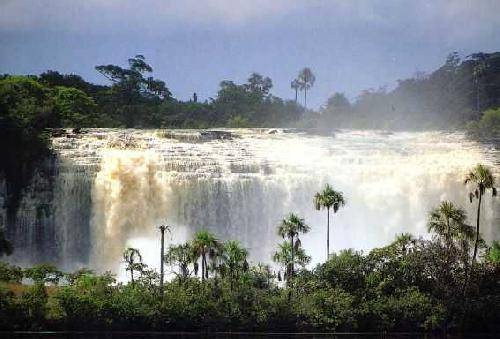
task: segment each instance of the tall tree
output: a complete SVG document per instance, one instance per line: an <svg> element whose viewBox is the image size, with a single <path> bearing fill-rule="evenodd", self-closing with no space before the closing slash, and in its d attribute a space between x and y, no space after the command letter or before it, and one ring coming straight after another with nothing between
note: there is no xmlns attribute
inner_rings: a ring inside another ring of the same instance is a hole
<svg viewBox="0 0 500 339"><path fill-rule="evenodd" d="M301 218L295 214L291 213L283 220L278 227L278 235L285 239L289 241L291 260L290 265L290 277L293 277L294 273L295 255L297 251L301 246L301 242L298 235L306 233L311 229L305 222L303 218Z"/></svg>
<svg viewBox="0 0 500 339"><path fill-rule="evenodd" d="M247 84L244 85L246 89L250 91L251 92L259 94L260 96L264 96L268 95L270 90L273 86L271 78L267 77L263 77L261 74L257 73L253 72L248 79Z"/></svg>
<svg viewBox="0 0 500 339"><path fill-rule="evenodd" d="M342 192L335 191L328 183L322 191L317 193L314 197L314 205L317 211L318 210L327 208L327 260L330 253L329 247L330 243L330 209L332 209L333 213L337 213L340 207L345 206L345 200L343 196Z"/></svg>
<svg viewBox="0 0 500 339"><path fill-rule="evenodd" d="M156 101L162 101L171 97L171 93L163 81L152 78L145 75L153 71L152 67L147 63L144 55L137 55L133 58L128 59L129 68L123 68L119 66L110 64L108 65L101 65L94 67L98 72L113 83L110 93L115 97L115 101L119 102L123 106L120 110L119 114L123 114L127 127L135 127L138 117L136 117L144 112L135 106L149 99Z"/></svg>
<svg viewBox="0 0 500 339"><path fill-rule="evenodd" d="M466 185L471 183L473 190L469 193L469 197L471 204L475 197L478 201L477 208L476 231L476 236L472 261L473 264L476 259L480 237L480 214L481 210L482 198L486 191L486 190L491 189L492 193L492 196L497 196L497 191L495 187L495 179L490 169L485 166L481 164L479 164L471 170L466 176L464 183Z"/></svg>
<svg viewBox="0 0 500 339"><path fill-rule="evenodd" d="M202 269L202 280L208 279L208 262L207 258L214 258L222 246L221 242L217 239L215 235L205 230L203 230L196 233L192 245L194 250L198 257L201 257Z"/></svg>
<svg viewBox="0 0 500 339"><path fill-rule="evenodd" d="M186 280L191 274L192 271L197 272L197 261L198 256L194 249L189 242L184 244L174 245L169 247L165 256L164 261L168 264L177 266L178 271L172 271L179 277L180 281ZM190 265L193 265L193 271L190 270Z"/></svg>
<svg viewBox="0 0 500 339"><path fill-rule="evenodd" d="M307 90L309 90L314 84L316 79L315 76L310 68L306 67L299 72L298 79L300 85L300 89L304 91L304 107L307 107Z"/></svg>
<svg viewBox="0 0 500 339"><path fill-rule="evenodd" d="M472 70L473 79L476 95L476 112L481 112L480 99L480 86L481 80L486 73L488 66L487 59L487 55L483 53L476 53L469 56L474 62Z"/></svg>
<svg viewBox="0 0 500 339"><path fill-rule="evenodd" d="M306 254L304 250L301 246L292 246L290 242L285 241L281 244L279 244L279 249L274 253L272 257L273 261L281 265L284 269L283 279L288 283L293 276L295 264L303 267L311 261L311 257ZM278 272L278 279L281 280L281 276Z"/></svg>
<svg viewBox="0 0 500 339"><path fill-rule="evenodd" d="M138 249L132 248L128 248L124 251L123 256L124 260L127 264L126 271L130 271L131 277L131 282L134 283L134 271L139 270L141 269L142 265L142 257Z"/></svg>
<svg viewBox="0 0 500 339"><path fill-rule="evenodd" d="M161 242L160 247L160 293L161 297L163 297L164 287L163 289L164 283L164 266L165 256L164 252L165 246L165 231L171 232L171 226L167 225L160 225L159 228L161 236L160 241Z"/></svg>
<svg viewBox="0 0 500 339"><path fill-rule="evenodd" d="M442 201L439 206L430 212L427 227L429 232L435 232L438 236L444 240L445 244L449 247L453 240L465 238L472 239L474 235L474 231L472 227L466 224L467 217L464 210L455 206L451 201Z"/></svg>
<svg viewBox="0 0 500 339"><path fill-rule="evenodd" d="M290 85L291 87L295 92L295 101L297 104L298 96L298 92L300 88L300 83L298 79L294 79L291 83Z"/></svg>
<svg viewBox="0 0 500 339"><path fill-rule="evenodd" d="M219 268L223 276L227 276L230 281L230 285L231 291L233 288L233 284L235 280L237 280L241 272L247 271L249 266L247 259L248 254L248 250L243 247L238 241L230 240L224 244L223 253L222 251L221 260L222 262Z"/></svg>

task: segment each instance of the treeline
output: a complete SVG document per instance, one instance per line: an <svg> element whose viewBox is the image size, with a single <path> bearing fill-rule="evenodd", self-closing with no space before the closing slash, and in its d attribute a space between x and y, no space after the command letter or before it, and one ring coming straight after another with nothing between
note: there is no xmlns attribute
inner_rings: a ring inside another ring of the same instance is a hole
<svg viewBox="0 0 500 339"><path fill-rule="evenodd" d="M496 125L493 129L485 128L486 122L480 123L484 112L491 109L500 108L500 52L494 53L479 53L473 54L462 60L457 53L450 54L443 66L429 74L419 73L415 77L399 81L395 89L389 91L385 88L365 90L356 99L353 103L349 102L343 94L337 93L332 96L321 110L320 125L327 124L334 127L355 128L398 129L465 129L469 123L470 129L499 137L498 131L500 127L499 118L500 113L494 113ZM480 124L482 128L478 129L476 124Z"/></svg>
<svg viewBox="0 0 500 339"><path fill-rule="evenodd" d="M174 98L164 81L156 79L149 75L154 71L141 54L128 60L128 67L124 68L116 65L99 65L94 68L111 83L107 86L91 84L78 75L48 71L37 76L14 76L4 75L0 82L0 98L4 114L13 119L36 119L46 127L70 127L74 128L89 127L166 128L248 127L277 126L299 119L303 110L295 101L278 98L270 93L273 86L272 80L257 73L252 73L245 84L238 84L232 81L222 81L215 98L200 103L195 92L189 101L181 101ZM36 101L39 109L29 106L29 101ZM19 116L20 110L26 111L27 116Z"/></svg>
<svg viewBox="0 0 500 339"><path fill-rule="evenodd" d="M449 201L445 201L429 212L427 227L432 239L415 238L410 234L401 234L389 245L364 253L350 249L331 254L326 261L311 269L306 266L310 259L299 239L311 229L305 220L294 214L287 215L277 227L277 234L284 239L272 256L274 267L264 264L250 265L247 251L238 241L220 241L214 233L198 231L190 242L169 246L163 260L171 279L164 284L159 274L144 264L139 250L132 248L124 249L123 258L131 281L119 284L110 273L98 274L86 269L66 274L47 264L24 269L0 263L0 330L151 330L174 331L280 331L287 332L308 331L312 332L349 331L424 331L444 334L457 332L496 333L500 330L498 319L500 308L500 243L494 242L490 247L481 239L480 218L474 226L468 225L466 212ZM471 203L478 203L478 214L485 194L496 195L495 180L488 168L478 165L467 174L465 183L470 190ZM341 193L328 186L314 197L314 206L336 213L346 202ZM11 253L12 248L6 247L0 230L0 255ZM31 285L22 285L23 278L31 281Z"/></svg>

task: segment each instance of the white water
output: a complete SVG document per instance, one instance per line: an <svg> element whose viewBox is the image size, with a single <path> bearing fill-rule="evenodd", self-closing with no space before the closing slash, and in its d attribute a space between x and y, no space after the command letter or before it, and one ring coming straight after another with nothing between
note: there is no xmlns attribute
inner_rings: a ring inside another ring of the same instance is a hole
<svg viewBox="0 0 500 339"><path fill-rule="evenodd" d="M286 133L268 134L266 130L232 130L236 137L230 140L205 140L195 131L95 130L77 137L62 137L54 139L54 148L59 155L60 172L56 180L58 188L54 198L58 207L54 219L56 237L59 241L62 261L68 266L87 263L74 248L88 246L90 266L100 269L116 268L126 245L138 247L149 265L157 266L159 251L157 224L166 223L173 226L174 232L169 242L184 242L194 231L205 228L214 232L222 239L236 238L248 247L254 260L268 261L279 240L275 234L275 228L283 216L292 211L304 217L313 230L303 238L303 245L316 263L325 259L326 212L314 210L312 196L327 183L344 193L348 204L332 217L333 234L331 248L336 251L343 248L369 249L389 243L397 233L406 232L426 236L426 219L428 211L445 198L465 207L472 219L475 207L468 202L466 189L462 183L466 171L480 162L492 167L498 176L500 156L496 150L466 139L462 133L432 132L406 133L385 133L374 131L340 131L331 136L310 135L303 133ZM485 199L482 224L483 235L490 240L498 235L500 220L500 199L492 200L489 196Z"/></svg>

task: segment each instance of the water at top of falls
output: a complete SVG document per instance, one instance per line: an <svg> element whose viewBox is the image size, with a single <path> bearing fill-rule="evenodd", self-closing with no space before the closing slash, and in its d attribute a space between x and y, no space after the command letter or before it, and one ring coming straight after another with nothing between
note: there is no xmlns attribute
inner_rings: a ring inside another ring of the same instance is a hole
<svg viewBox="0 0 500 339"><path fill-rule="evenodd" d="M328 135L317 135L295 130L269 129L220 129L216 131L179 130L90 129L81 134L70 134L53 139L53 148L59 156L59 165L68 173L85 167L92 176L91 183L90 257L103 268L119 261L125 246L137 246L143 253L147 263L154 266L159 253L156 225L166 221L174 226L174 233L169 242L183 242L196 230L207 228L223 239L238 239L249 248L253 260L270 261L271 254L280 240L276 235L276 226L289 211L299 213L313 229L303 237L303 244L316 263L326 259L326 213L314 209L312 198L327 182L345 194L347 205L332 217L332 248L336 251L343 248L369 249L389 243L397 233L406 232L425 236L427 212L445 198L465 207L470 217L475 212L467 199L467 191L462 182L466 171L478 163L489 165L499 178L500 151L496 148L470 140L462 133L441 131L425 132L397 132L341 130ZM488 240L496 236L494 225L500 219L499 202L487 197L485 202L483 234ZM66 230L66 238L72 235Z"/></svg>

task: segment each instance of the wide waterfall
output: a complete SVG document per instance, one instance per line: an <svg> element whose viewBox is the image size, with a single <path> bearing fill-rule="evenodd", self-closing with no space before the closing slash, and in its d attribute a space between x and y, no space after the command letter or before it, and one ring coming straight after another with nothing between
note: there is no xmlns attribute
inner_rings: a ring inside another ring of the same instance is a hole
<svg viewBox="0 0 500 339"><path fill-rule="evenodd" d="M475 213L474 205L470 205L463 177L467 170L480 162L492 167L498 178L500 173L500 153L497 148L469 140L460 132L426 132L336 131L329 135L316 135L296 130L239 129L218 131L91 129L77 134L69 132L53 139L54 159L47 161L46 170L36 174L30 187L26 190L14 224L8 225L8 233L16 249L13 261L22 264L44 261L55 262L67 270L86 265L99 270L118 269L123 249L128 246L139 248L147 264L157 267L159 254L158 224L172 225L172 234L167 236L168 243L186 241L195 230L206 229L213 231L222 239L238 239L249 249L253 261L268 261L279 240L276 234L276 226L285 215L292 211L304 217L313 230L303 238L303 245L316 263L326 258L326 212L315 210L312 202L314 194L327 183L344 193L348 204L332 217L332 247L335 251L345 248L368 249L386 244L398 233L407 232L426 237L426 218L429 210L443 199L452 200L467 210L471 224ZM489 240L498 235L500 222L500 201L487 196L483 207L482 228L484 237Z"/></svg>

